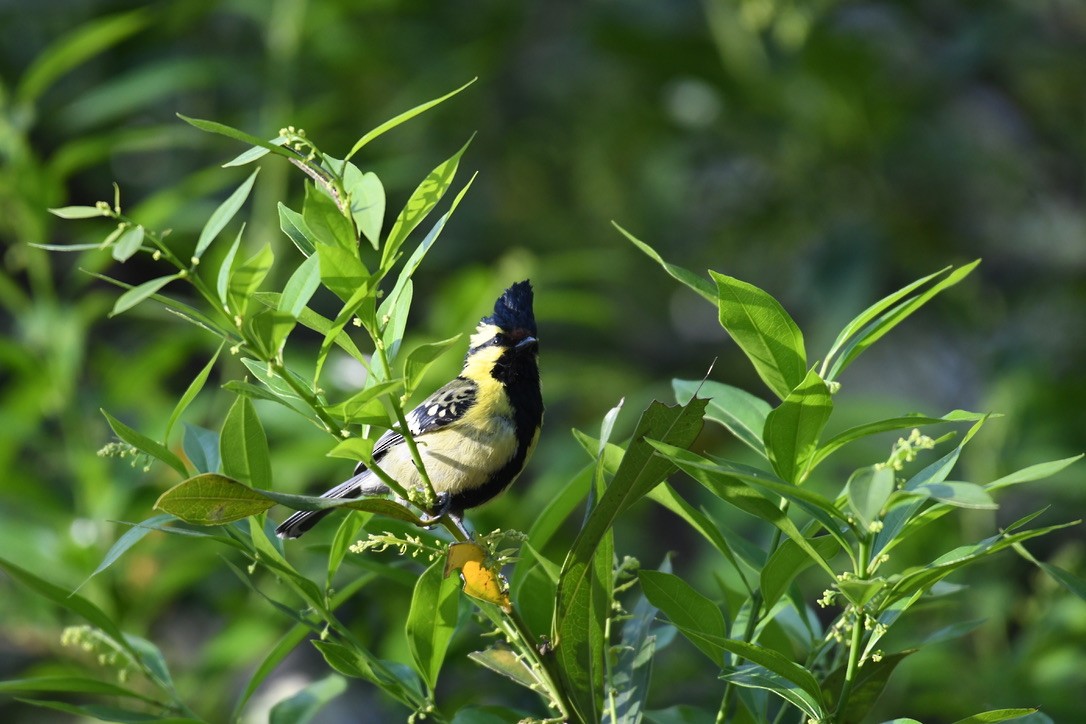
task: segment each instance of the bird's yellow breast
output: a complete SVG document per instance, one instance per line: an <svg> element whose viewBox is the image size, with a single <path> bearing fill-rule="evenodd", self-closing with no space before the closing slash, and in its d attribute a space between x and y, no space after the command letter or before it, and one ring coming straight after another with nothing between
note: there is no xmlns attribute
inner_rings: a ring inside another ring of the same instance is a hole
<svg viewBox="0 0 1086 724"><path fill-rule="evenodd" d="M491 475L505 465L513 456L516 450L516 439L512 422L508 417L494 416L477 419L470 413L458 423L418 437L416 443L428 476L436 492L453 494L483 486ZM423 486L407 445L398 445L391 449L380 461L381 468L407 488Z"/></svg>

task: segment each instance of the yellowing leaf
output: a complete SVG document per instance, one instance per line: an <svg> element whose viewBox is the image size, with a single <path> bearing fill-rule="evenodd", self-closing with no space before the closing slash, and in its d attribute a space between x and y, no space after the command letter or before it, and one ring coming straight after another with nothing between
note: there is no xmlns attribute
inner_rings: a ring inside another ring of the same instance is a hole
<svg viewBox="0 0 1086 724"><path fill-rule="evenodd" d="M477 544L469 541L451 544L448 550L445 572L446 577L454 570L460 570L464 593L474 598L500 606L505 611L511 611L512 605L507 593L504 580L500 574L485 566L486 551Z"/></svg>

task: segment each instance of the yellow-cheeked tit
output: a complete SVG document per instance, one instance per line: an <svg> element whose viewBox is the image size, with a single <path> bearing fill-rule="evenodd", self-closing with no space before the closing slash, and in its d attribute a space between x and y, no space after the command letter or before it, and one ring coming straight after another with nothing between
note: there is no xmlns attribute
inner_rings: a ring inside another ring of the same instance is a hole
<svg viewBox="0 0 1086 724"><path fill-rule="evenodd" d="M405 416L431 484L439 496L438 510L450 514L459 524L464 510L485 503L509 486L522 471L538 440L544 411L537 360L538 344L531 283L527 280L511 285L495 303L493 314L482 319L471 338L461 374L431 395ZM407 489L424 486L402 433L393 428L377 440L371 456L381 469ZM350 479L324 493L322 497L348 498L389 493L389 488L361 462ZM295 512L275 530L280 538L297 538L333 510Z"/></svg>

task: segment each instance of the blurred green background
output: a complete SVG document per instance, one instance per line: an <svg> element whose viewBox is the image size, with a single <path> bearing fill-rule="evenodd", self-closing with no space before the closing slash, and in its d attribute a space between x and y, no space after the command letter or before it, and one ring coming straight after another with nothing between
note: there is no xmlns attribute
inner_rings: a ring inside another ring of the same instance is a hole
<svg viewBox="0 0 1086 724"><path fill-rule="evenodd" d="M779 298L806 332L810 358L817 359L844 322L876 298L945 265L985 259L978 271L865 355L844 377L834 429L886 414L961 408L1003 412L968 449L959 477L982 482L1027 464L1080 453L1086 424L1086 208L1086 5L1075 0L1025 0L985 3L761 0L540 2L294 0L162 3L51 0L0 3L0 304L3 308L0 360L0 548L4 556L70 589L86 578L128 522L149 517L154 499L177 479L160 465L148 474L95 454L111 437L100 406L153 437L161 434L174 402L216 347L214 339L151 307L106 319L116 293L84 272L98 270L135 283L156 273L144 256L120 266L101 253L49 254L27 244L96 242L109 230L92 222L59 222L44 208L111 198L114 180L130 215L187 243L246 170L217 168L243 148L183 125L174 114L214 119L270 139L286 124L304 128L327 153L342 156L363 132L397 113L479 77L466 92L368 146L355 162L383 178L393 214L424 174L475 134L461 168L480 175L417 276L409 345L466 331L507 283L530 275L537 290L548 420L539 452L513 491L470 516L477 529L526 528L548 492L585 461L568 429L596 430L604 412L625 396L624 432L650 398L671 399L670 379L700 377L716 357L713 378L768 396L750 366L716 323L714 309L675 283L610 227L614 219L685 268L717 270L757 284ZM927 631L956 620L987 619L970 637L922 651L899 667L877 711L938 723L996 706L1042 705L1057 722L1074 719L1086 690L1086 606L1009 553L958 581L971 586L914 624ZM207 717L227 710L238 685L286 625L228 572L216 549L154 534L82 590L134 632L159 642L193 705ZM63 670L81 659L58 641L67 617L6 579L0 579L0 678ZM915 556L932 556L1046 504L1054 507L1040 522L1072 519L1086 511L1080 470L1004 496L1000 512L949 516ZM350 465L323 456L328 444L318 431L276 409L260 407L273 447L277 488L313 492L338 479ZM619 526L616 545L650 566L677 550L676 568L712 596L712 560L669 514L641 505ZM277 200L300 207L301 175L275 160L266 162L248 210L248 242L290 247L278 229ZM649 706L717 702L690 647L676 642L662 657ZM443 687L449 699L515 700L519 693L461 657L479 643L467 635L455 638ZM384 656L404 655L402 635L384 630L406 604L407 588L352 603L358 624ZM317 721L396 720L367 686L356 684ZM1035 555L1082 574L1085 566L1081 528L1032 543ZM266 688L270 701L322 673L317 653L302 646ZM233 396L211 384L185 419L217 429ZM3 721L51 721L55 718L4 699ZM698 447L740 455L723 433L709 429ZM888 447L859 450L834 473L884 458ZM350 391L353 369L331 370L330 392ZM211 381L239 378L245 371L232 359L216 369ZM434 370L434 385L457 367L452 355ZM300 360L316 339L291 339Z"/></svg>

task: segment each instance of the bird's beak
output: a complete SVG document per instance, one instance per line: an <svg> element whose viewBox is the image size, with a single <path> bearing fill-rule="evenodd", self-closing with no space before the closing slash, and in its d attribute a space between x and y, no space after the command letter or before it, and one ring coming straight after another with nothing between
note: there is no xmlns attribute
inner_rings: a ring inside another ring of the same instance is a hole
<svg viewBox="0 0 1086 724"><path fill-rule="evenodd" d="M527 336L515 345L515 349L520 350L524 350L537 347L538 343L537 339L531 336Z"/></svg>

